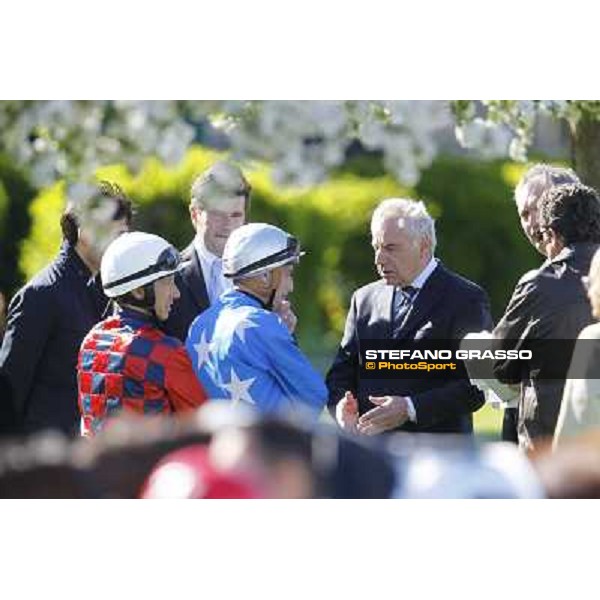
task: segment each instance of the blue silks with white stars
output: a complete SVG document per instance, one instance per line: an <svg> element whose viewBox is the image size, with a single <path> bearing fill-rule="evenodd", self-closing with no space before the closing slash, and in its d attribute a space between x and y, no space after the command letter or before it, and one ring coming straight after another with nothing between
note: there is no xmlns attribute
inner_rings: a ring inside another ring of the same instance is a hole
<svg viewBox="0 0 600 600"><path fill-rule="evenodd" d="M198 376L210 400L226 400L234 404L243 403L254 408L263 414L294 411L307 413L317 418L326 403L328 394L323 379L299 349L287 328L276 314L264 308L256 298L234 289L223 293L218 301L196 318L190 327L186 343L186 348Z"/></svg>

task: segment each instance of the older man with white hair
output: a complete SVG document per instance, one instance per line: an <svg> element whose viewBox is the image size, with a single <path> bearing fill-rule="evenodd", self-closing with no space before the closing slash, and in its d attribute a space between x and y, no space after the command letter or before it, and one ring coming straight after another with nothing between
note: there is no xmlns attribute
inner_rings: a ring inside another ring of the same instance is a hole
<svg viewBox="0 0 600 600"><path fill-rule="evenodd" d="M373 213L371 227L374 262L381 279L357 290L353 295L344 333L337 355L327 377L330 410L335 411L338 423L345 429L368 435L399 429L421 432L472 433L472 414L483 405L484 397L469 381L467 376L434 377L420 370L409 378L384 379L361 369L364 349L380 342L409 346L413 343L443 343L454 348L467 333L491 328L488 296L480 287L447 269L434 255L436 243L435 225L423 202L406 199L388 199L381 202Z"/></svg>

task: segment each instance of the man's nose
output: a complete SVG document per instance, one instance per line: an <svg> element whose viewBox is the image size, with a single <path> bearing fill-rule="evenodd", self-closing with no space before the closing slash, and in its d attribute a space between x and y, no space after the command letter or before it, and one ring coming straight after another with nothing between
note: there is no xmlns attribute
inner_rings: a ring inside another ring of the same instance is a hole
<svg viewBox="0 0 600 600"><path fill-rule="evenodd" d="M227 220L223 224L221 228L221 233L228 236L231 234L234 229L233 223L231 221Z"/></svg>

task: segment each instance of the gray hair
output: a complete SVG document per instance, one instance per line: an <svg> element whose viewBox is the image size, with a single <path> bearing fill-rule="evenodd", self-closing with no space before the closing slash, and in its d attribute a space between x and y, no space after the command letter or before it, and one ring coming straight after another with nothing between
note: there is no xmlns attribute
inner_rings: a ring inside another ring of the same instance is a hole
<svg viewBox="0 0 600 600"><path fill-rule="evenodd" d="M552 188L560 185L580 183L580 179L572 169L539 163L532 166L522 177L515 189L514 196L516 202L519 198L526 195L533 194L536 198L536 203L540 201L545 192Z"/></svg>
<svg viewBox="0 0 600 600"><path fill-rule="evenodd" d="M374 211L371 220L371 230L385 219L392 218L398 218L398 226L404 229L415 239L426 239L430 243L432 255L434 253L437 241L436 236L434 219L430 216L424 203L421 201L399 198L391 198L381 201Z"/></svg>

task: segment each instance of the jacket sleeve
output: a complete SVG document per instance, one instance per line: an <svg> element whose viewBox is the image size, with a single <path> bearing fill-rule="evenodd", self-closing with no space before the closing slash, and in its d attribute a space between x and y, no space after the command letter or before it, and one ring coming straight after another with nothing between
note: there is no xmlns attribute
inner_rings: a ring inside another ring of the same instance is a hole
<svg viewBox="0 0 600 600"><path fill-rule="evenodd" d="M166 365L165 376L165 387L170 401L174 411L178 413L193 411L206 402L206 394L194 371L189 357L184 347L180 346L175 349Z"/></svg>
<svg viewBox="0 0 600 600"><path fill-rule="evenodd" d="M326 382L328 390L328 409L334 415L336 405L344 395L346 391L350 391L356 396L358 387L358 366L359 344L357 335L356 300L356 293L351 298L350 308L347 315L344 334L336 355L326 377Z"/></svg>
<svg viewBox="0 0 600 600"><path fill-rule="evenodd" d="M14 415L20 424L26 413L28 399L35 380L37 367L53 329L55 321L55 307L51 296L45 288L39 289L27 287L20 290L10 303L7 319L7 327L0 354L0 371L10 389Z"/></svg>
<svg viewBox="0 0 600 600"><path fill-rule="evenodd" d="M485 398L483 393L476 387L472 385L465 373L465 378L448 382L446 385L428 390L411 396L416 412L417 423L419 427L429 427L454 415L470 414L478 410L484 404ZM473 296L460 304L460 311L457 315L452 327L452 340L461 340L467 333L491 329L493 325L489 302L486 293L482 292L476 296Z"/></svg>
<svg viewBox="0 0 600 600"><path fill-rule="evenodd" d="M296 399L316 414L320 414L327 401L327 390L323 378L313 367L308 359L301 351L286 327L276 315L271 314L268 320L265 324L268 329L267 358L272 370L272 374L290 397ZM259 332L258 328L250 331ZM262 332L258 335L263 335L267 332ZM259 346L264 347L264 343Z"/></svg>
<svg viewBox="0 0 600 600"><path fill-rule="evenodd" d="M493 332L493 349L518 350L524 348L531 336L531 331L535 324L532 318L532 314L539 314L540 299L535 280L530 280L523 282L518 282L504 314ZM520 383L522 378L522 363L518 360L507 359L503 361L497 361L494 365L494 373L497 379L503 383L512 384Z"/></svg>

